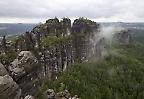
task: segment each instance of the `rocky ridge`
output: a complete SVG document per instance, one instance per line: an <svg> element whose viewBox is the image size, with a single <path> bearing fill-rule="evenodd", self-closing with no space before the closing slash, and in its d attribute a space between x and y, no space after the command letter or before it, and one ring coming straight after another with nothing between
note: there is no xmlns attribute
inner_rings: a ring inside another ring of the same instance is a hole
<svg viewBox="0 0 144 99"><path fill-rule="evenodd" d="M56 18L52 19L46 20L46 23L38 25L31 31L21 35L17 37L11 42L6 40L5 35L3 38L0 45L0 62L4 64L0 64L0 96L4 99L18 99L22 98L27 99L35 99L42 82L42 78L45 77L50 80L55 80L59 73L63 72L67 67L73 64L78 61L83 62L88 60L93 57L101 57L105 46L104 42L104 38L98 39L98 42L94 44L90 42L96 38L91 38L95 35L98 36L100 32L100 25L97 23L88 19L80 18L75 20L71 26L71 20L68 18L64 18L60 21ZM70 96L68 91L61 92L57 94L52 90L49 89L47 93L49 99L63 99L67 98L74 99L78 99L77 96L72 97ZM121 32L116 38L124 44L129 44L130 39L128 32ZM62 98L55 98L57 97L64 97Z"/></svg>

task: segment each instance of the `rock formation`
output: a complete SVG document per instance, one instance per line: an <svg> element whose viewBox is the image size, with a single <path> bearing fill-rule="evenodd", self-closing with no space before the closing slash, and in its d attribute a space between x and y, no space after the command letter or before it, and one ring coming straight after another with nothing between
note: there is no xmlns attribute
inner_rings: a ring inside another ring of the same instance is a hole
<svg viewBox="0 0 144 99"><path fill-rule="evenodd" d="M74 41L73 39L75 50L76 58L80 59L81 60L86 60L91 57L93 57L90 54L92 48L98 47L100 47L92 44L94 43L91 43L91 40L96 38L93 38L93 36L98 36L100 32L99 29L99 24L98 24L95 22L87 19L81 18L74 20L73 26L72 29L72 34L74 37ZM99 51L100 54L103 51Z"/></svg>
<svg viewBox="0 0 144 99"><path fill-rule="evenodd" d="M77 95L73 96L72 97L68 90L66 90L56 93L55 92L53 89L49 89L46 91L47 97L47 99L80 99Z"/></svg>
<svg viewBox="0 0 144 99"><path fill-rule="evenodd" d="M3 99L20 99L21 95L21 89L19 89L19 87L13 80L9 75L4 75L6 76L0 76L0 97Z"/></svg>
<svg viewBox="0 0 144 99"><path fill-rule="evenodd" d="M0 95L4 99L20 99L20 97L26 97L23 99L34 99L36 96L41 85L42 79L45 77L50 80L54 80L57 78L58 74L66 70L68 66L72 66L78 59L81 63L94 57L101 57L102 55L105 44L104 38L99 38L100 32L100 25L97 23L88 19L81 18L74 20L72 27L70 18L64 18L60 21L57 17L53 19L46 20L46 23L39 25L32 29L32 31L28 32L17 37L12 44L8 43L8 42L4 36L0 45L0 55L7 55L6 59L10 56L10 58L17 54L17 58L11 61L5 62L6 60L0 60L6 66L0 65ZM47 95L48 99L64 99L62 98L79 99L77 96L72 97L67 90L61 93L56 94L53 90L48 90ZM130 40L130 37L126 30L116 36L118 40L123 43L128 44ZM14 52L14 55L11 55L12 52ZM1 59L4 57L0 57ZM53 98L58 97L60 98Z"/></svg>
<svg viewBox="0 0 144 99"><path fill-rule="evenodd" d="M128 30L124 30L120 31L117 35L116 33L116 38L119 44L127 45L130 44L131 38L130 31Z"/></svg>
<svg viewBox="0 0 144 99"><path fill-rule="evenodd" d="M18 56L10 65L8 69L10 73L10 74L19 85L23 91L24 94L21 95L24 96L28 93L27 92L32 95L38 91L35 90L38 90L39 85L40 81L39 80L39 76L41 72L39 72L38 64L38 60L37 59L33 54L32 52L28 51L21 51L18 55Z"/></svg>
<svg viewBox="0 0 144 99"><path fill-rule="evenodd" d="M30 95L28 95L23 99L34 99L34 97Z"/></svg>
<svg viewBox="0 0 144 99"><path fill-rule="evenodd" d="M3 64L0 63L0 76L8 75L8 73Z"/></svg>
<svg viewBox="0 0 144 99"><path fill-rule="evenodd" d="M32 69L35 68L38 63L38 62L35 56L29 51L21 51L18 55L18 57L10 64L9 69L10 72L13 78L15 78L15 80L17 80L22 77L26 74L30 72L31 72Z"/></svg>
<svg viewBox="0 0 144 99"><path fill-rule="evenodd" d="M16 83L8 74L8 73L5 68L1 63L0 66L0 98L3 99L20 99L21 95L21 90L18 84L16 84Z"/></svg>
<svg viewBox="0 0 144 99"><path fill-rule="evenodd" d="M5 53L9 51L10 51L10 50L12 46L11 47L11 42L6 40L6 36L3 36L0 43L0 53Z"/></svg>

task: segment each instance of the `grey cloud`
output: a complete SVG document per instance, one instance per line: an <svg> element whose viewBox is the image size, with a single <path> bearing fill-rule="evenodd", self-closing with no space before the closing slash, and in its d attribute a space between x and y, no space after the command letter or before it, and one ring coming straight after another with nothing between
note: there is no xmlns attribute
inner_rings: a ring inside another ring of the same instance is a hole
<svg viewBox="0 0 144 99"><path fill-rule="evenodd" d="M89 1L83 0L1 0L0 3L0 18L8 17L21 18L39 18L56 17L54 16L61 17L80 17L82 16L90 18L107 18L116 16L119 17L116 15L128 15L125 13L130 13L138 18L140 18L144 17L144 13L143 15L144 9L143 11L144 5L144 1L142 0L137 0L139 1L133 0L87 0Z"/></svg>

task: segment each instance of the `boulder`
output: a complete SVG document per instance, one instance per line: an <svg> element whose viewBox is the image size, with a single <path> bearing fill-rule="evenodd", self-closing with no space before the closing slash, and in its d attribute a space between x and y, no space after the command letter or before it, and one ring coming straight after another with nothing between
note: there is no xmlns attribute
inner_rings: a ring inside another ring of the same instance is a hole
<svg viewBox="0 0 144 99"><path fill-rule="evenodd" d="M8 75L8 73L3 64L0 63L0 76Z"/></svg>
<svg viewBox="0 0 144 99"><path fill-rule="evenodd" d="M55 99L55 95L56 95L54 90L53 89L49 89L45 92L47 92L47 99Z"/></svg>
<svg viewBox="0 0 144 99"><path fill-rule="evenodd" d="M58 92L55 97L55 99L77 99L81 99L77 97L79 96L76 95L72 97L68 90L63 91L59 92Z"/></svg>
<svg viewBox="0 0 144 99"><path fill-rule="evenodd" d="M10 64L9 68L8 68L11 73L12 77L16 78L14 79L17 80L27 73L28 73L36 66L38 62L35 56L29 51L21 51L18 55L18 57Z"/></svg>
<svg viewBox="0 0 144 99"><path fill-rule="evenodd" d="M23 99L34 99L34 97L30 95L28 95Z"/></svg>
<svg viewBox="0 0 144 99"><path fill-rule="evenodd" d="M6 76L0 76L0 98L3 99L20 99L21 97L21 89L19 87L13 80L9 75L4 75Z"/></svg>
<svg viewBox="0 0 144 99"><path fill-rule="evenodd" d="M79 99L81 99L77 97L79 96L76 95L70 99Z"/></svg>

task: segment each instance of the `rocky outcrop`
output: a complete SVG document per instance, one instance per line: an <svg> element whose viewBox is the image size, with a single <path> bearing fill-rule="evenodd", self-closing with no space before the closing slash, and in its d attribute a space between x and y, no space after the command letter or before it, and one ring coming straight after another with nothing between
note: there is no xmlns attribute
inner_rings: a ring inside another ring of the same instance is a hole
<svg viewBox="0 0 144 99"><path fill-rule="evenodd" d="M42 72L41 70L40 72L41 67L39 66L38 68L38 61L37 59L32 52L28 51L21 51L18 55L18 57L13 61L9 67L9 71L11 75L14 79L19 85L22 90L23 94L22 92L22 96L28 95L26 94L28 93L32 95L35 95L33 94L37 93L37 91L40 86L40 82L39 77Z"/></svg>
<svg viewBox="0 0 144 99"><path fill-rule="evenodd" d="M13 80L11 76L10 77L7 71L4 66L4 64L3 66L0 62L0 98L3 99L20 99L21 97L21 90L18 84Z"/></svg>
<svg viewBox="0 0 144 99"><path fill-rule="evenodd" d="M46 91L47 97L47 99L81 99L76 95L72 96L69 92L68 90L63 91L56 93L55 92L53 89L49 89Z"/></svg>
<svg viewBox="0 0 144 99"><path fill-rule="evenodd" d="M3 64L0 63L0 76L9 75Z"/></svg>
<svg viewBox="0 0 144 99"><path fill-rule="evenodd" d="M46 23L38 25L31 31L21 35L17 37L15 41L14 46L16 53L18 53L18 57L8 66L8 70L13 79L17 82L22 90L22 96L26 96L28 94L35 96L39 87L41 83L41 81L40 83L42 77L46 77L50 80L54 80L56 79L58 74L65 70L69 66L73 64L77 59L80 59L82 63L84 60L88 59L88 55L90 51L88 48L90 48L90 39L88 39L94 35L93 33L98 33L99 24L93 21L87 19L81 18L75 20L72 26L71 25L71 20L68 18L63 18L61 21L57 18L53 18L55 19L50 19L46 21ZM97 47L99 47L98 44ZM101 53L101 51L98 52Z"/></svg>
<svg viewBox="0 0 144 99"><path fill-rule="evenodd" d="M9 67L9 70L12 76L16 81L20 78L24 76L24 75L28 73L34 68L35 68L35 67L38 63L38 62L35 56L29 51L21 51L18 55L17 59L14 60Z"/></svg>
<svg viewBox="0 0 144 99"><path fill-rule="evenodd" d="M16 39L15 43L14 47L15 45L15 50L19 52L22 51L32 51L34 48L35 41L34 40L32 37L32 34L29 32L24 33L26 34L21 35Z"/></svg>
<svg viewBox="0 0 144 99"><path fill-rule="evenodd" d="M21 89L19 87L13 80L9 75L4 75L6 76L0 76L0 98L3 99L20 99L21 95Z"/></svg>
<svg viewBox="0 0 144 99"><path fill-rule="evenodd" d="M95 48L100 47L92 44L94 43L91 43L91 40L96 39L92 37L99 35L98 34L100 33L99 28L99 24L93 21L87 19L81 18L74 20L74 22L72 28L72 34L74 37L73 43L74 41L75 55L76 59L78 58L79 60L84 61L91 57L90 54L92 47L95 51ZM100 54L103 51L99 51Z"/></svg>
<svg viewBox="0 0 144 99"><path fill-rule="evenodd" d="M21 95L21 90L19 86L9 75L7 71L4 66L4 64L3 66L0 62L0 98L3 99L20 99Z"/></svg>
<svg viewBox="0 0 144 99"><path fill-rule="evenodd" d="M125 29L123 30L122 30L114 36L115 39L119 44L124 45L129 45L131 41L131 39L130 30Z"/></svg>
<svg viewBox="0 0 144 99"><path fill-rule="evenodd" d="M4 80L4 83L6 83L10 86L15 86L15 87L11 89L7 88L9 92L14 90L14 93L9 93L12 94L17 95L17 90L22 90L22 92L21 96L27 98L25 99L34 98L26 95L31 95L35 97L41 85L42 78L45 77L50 80L54 80L57 79L58 74L66 70L68 66L70 66L76 62L78 60L81 62L87 61L91 58L96 57L100 58L102 55L104 49L105 43L105 39L101 37L100 36L100 25L97 23L88 19L83 18L75 19L71 27L71 20L68 18L63 18L61 21L57 18L53 18L55 19L50 19L45 22L47 23L41 24L32 29L32 31L28 32L17 37L11 46L6 39L4 36L0 45L0 53L4 53L4 55L9 55L10 51L11 50L15 52L16 55L17 53L17 58L7 63L11 63L6 65L7 68L0 64L0 72L1 80ZM59 99L63 98L78 99L77 96L72 97L69 93L68 91L61 92L56 94L53 90L49 90L48 89L47 94L48 99ZM129 31L123 31L123 32L117 35L118 42L119 41L123 43L128 44L130 40L130 36L126 33ZM1 91L0 94L4 95L5 98L5 95ZM12 85L8 84L11 80ZM4 77L6 76L5 75L11 75L9 76ZM8 81L5 79L8 78ZM9 77L11 76L12 78ZM60 98L55 98L58 97ZM0 90L2 89L3 87Z"/></svg>
<svg viewBox="0 0 144 99"><path fill-rule="evenodd" d="M55 99L56 94L54 90L53 89L49 89L45 92L47 93L47 98L50 99Z"/></svg>
<svg viewBox="0 0 144 99"><path fill-rule="evenodd" d="M1 42L1 52L5 53L7 50L7 46L6 37L4 35Z"/></svg>
<svg viewBox="0 0 144 99"><path fill-rule="evenodd" d="M7 41L6 38L6 36L3 36L0 42L0 54L1 54L11 51L12 47L12 43L11 45L12 42L11 41Z"/></svg>
<svg viewBox="0 0 144 99"><path fill-rule="evenodd" d="M28 95L23 99L35 99L33 96L29 95Z"/></svg>

